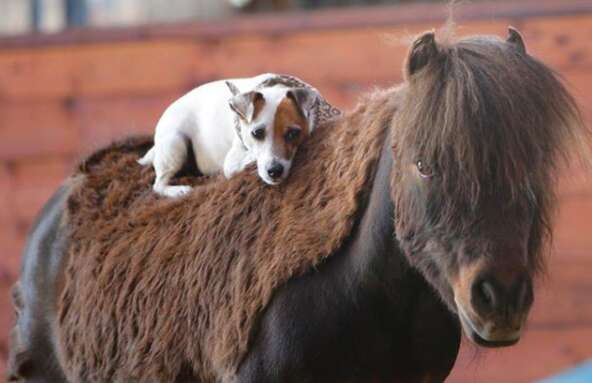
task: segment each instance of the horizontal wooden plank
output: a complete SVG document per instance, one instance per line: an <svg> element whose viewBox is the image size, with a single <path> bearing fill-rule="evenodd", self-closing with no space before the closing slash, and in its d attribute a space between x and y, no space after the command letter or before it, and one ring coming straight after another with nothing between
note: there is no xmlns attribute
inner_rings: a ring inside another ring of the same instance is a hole
<svg viewBox="0 0 592 383"><path fill-rule="evenodd" d="M592 246L592 218L592 199L589 195L561 200L559 211L554 227L554 248L557 253L571 254L571 256L582 256L589 257Z"/></svg>
<svg viewBox="0 0 592 383"><path fill-rule="evenodd" d="M592 260L572 258L565 254L554 254L550 262L548 276L538 283L535 296L535 302L529 320L528 326L529 330L548 329L568 329L572 327L592 326L592 305L589 300L592 295L592 281L589 274L592 269Z"/></svg>
<svg viewBox="0 0 592 383"><path fill-rule="evenodd" d="M32 51L12 50L0 50L0 99L70 99L86 95L153 92L176 88L190 87L194 82L191 69L195 59L203 57L198 52L200 47L192 43L157 42L150 42L139 44L126 43L107 45L97 45L51 49L37 49Z"/></svg>
<svg viewBox="0 0 592 383"><path fill-rule="evenodd" d="M391 35L405 37L433 27L429 24L408 27L339 31L331 31L320 34L303 33L280 38L266 37L251 37L232 39L220 45L156 42L152 43L97 45L74 49L42 50L30 53L18 52L11 54L7 52L0 53L0 67L11 67L13 71L0 71L5 74L0 80L0 94L7 98L48 97L67 97L77 95L89 95L154 91L176 87L189 87L197 83L213 79L271 71L291 73L316 80L335 81L346 79L354 82L363 80L390 81L395 82L400 80L400 67L407 49L407 43L388 46L384 43L384 36ZM463 26L462 33L504 33L508 22L491 22L469 23ZM262 60L255 59L261 52L274 52ZM364 46L364 54L358 54L358 47Z"/></svg>
<svg viewBox="0 0 592 383"><path fill-rule="evenodd" d="M95 150L115 140L119 140L126 136L136 134L153 134L157 122L168 105L183 94L185 90L162 92L152 95L129 97L95 98L82 98L77 103L77 109L81 133L80 152L85 154Z"/></svg>
<svg viewBox="0 0 592 383"><path fill-rule="evenodd" d="M435 26L428 23L416 23L411 25L295 33L279 37L251 35L228 38L222 42L161 40L130 43L90 44L82 46L46 48L31 51L19 49L7 49L0 51L0 97L7 99L69 98L94 96L146 94L173 89L188 89L197 84L215 79L272 71L289 73L300 76L313 83L395 83L401 80L401 65L405 57L410 36ZM547 19L530 19L522 22L529 48L544 61L561 70L584 70L591 65L586 43L591 28L587 16L572 16L558 19L559 27L554 27L554 22ZM492 21L465 22L458 31L462 35L478 33L504 35L511 19ZM386 37L399 43L385 44ZM261 52L266 52L265 58L261 59Z"/></svg>
<svg viewBox="0 0 592 383"><path fill-rule="evenodd" d="M435 24L413 24L393 27L328 31L321 33L299 33L282 37L247 37L227 40L221 49L212 49L207 60L195 60L195 77L208 79L242 75L248 75L268 71L284 72L300 76L314 84L321 83L364 83L395 84L401 80L401 68L406 55L411 37L423 31L434 28ZM588 17L579 16L561 20L562 23L569 23L572 28L562 30L560 36L558 30L540 31L540 23L545 27L545 20L532 20L532 33L530 26L531 20L524 21L526 32L534 35L532 45L526 36L533 52L550 65L565 70L573 70L576 74L585 65L578 61L565 63L557 62L556 57L569 56L569 52L560 51L549 45L547 41L561 40L561 36L569 38L581 31L586 31L590 24ZM463 23L457 32L462 35L489 34L505 36L512 19ZM571 45L578 51L586 47L584 38L572 38ZM263 61L258 58L259 52L270 52Z"/></svg>
<svg viewBox="0 0 592 383"><path fill-rule="evenodd" d="M591 69L573 70L565 70L560 72L560 76L563 78L565 83L572 94L576 99L589 125L592 123L592 67Z"/></svg>
<svg viewBox="0 0 592 383"><path fill-rule="evenodd" d="M579 168L577 164L578 160L572 160L572 167L565 170L559 180L558 185L558 192L560 200L572 198L581 198L592 194L592 178L589 171Z"/></svg>
<svg viewBox="0 0 592 383"><path fill-rule="evenodd" d="M400 80L400 62L407 48L403 46L387 46L384 41L384 35L398 31L394 29L383 29L381 30L352 30L337 32L332 31L319 34L298 34L279 39L273 38L243 38L226 41L222 49L212 49L206 60L195 60L195 69L196 77L213 78L221 78L255 74L269 71L296 75L313 84L322 83L338 83L346 79L350 82L390 80L394 83ZM263 60L257 58L262 52L270 52ZM364 47L364 54L357 54L358 47ZM417 29L422 31L427 25Z"/></svg>
<svg viewBox="0 0 592 383"><path fill-rule="evenodd" d="M520 29L524 36L528 51L561 73L570 70L588 71L592 69L592 51L589 43L592 36L592 15L580 15L563 18L533 18L522 21L519 25Z"/></svg>
<svg viewBox="0 0 592 383"><path fill-rule="evenodd" d="M334 32L327 32L320 35L306 33L280 39L269 37L244 37L228 40L221 44L158 42L131 44L94 45L72 48L43 49L31 52L0 51L0 97L7 99L56 99L96 96L151 93L171 89L188 89L198 84L215 79L248 75L271 71L289 73L307 78L311 83L338 81L389 81L393 83L400 80L400 64L408 47L401 45L394 47L385 46L383 36L392 33L400 35L407 34L403 29L389 29ZM357 52L357 46L365 46L365 54L360 56ZM261 52L269 52L264 61L260 59ZM429 25L417 27L416 32L426 29Z"/></svg>
<svg viewBox="0 0 592 383"><path fill-rule="evenodd" d="M23 250L26 238L26 237L18 228L16 224L12 223L13 224L0 226L0 250L1 254L0 261L0 283L3 281L15 279L20 268L20 256ZM2 327L0 327L0 335L2 332Z"/></svg>
<svg viewBox="0 0 592 383"><path fill-rule="evenodd" d="M74 166L71 158L59 157L44 157L16 162L14 166L12 195L13 207L15 214L15 219L22 233L28 228L22 225L28 226L44 204L60 185L66 176L70 175Z"/></svg>
<svg viewBox="0 0 592 383"><path fill-rule="evenodd" d="M195 60L196 75L208 78L249 75L269 71L292 74L300 77L313 84L325 83L330 84L368 82L385 82L393 84L401 80L401 63L407 51L408 37L432 27L429 23L410 26L404 26L384 28L354 29L316 33L296 33L292 35L280 37L270 36L249 36L228 40L218 49L212 49L207 60ZM387 43L388 39L392 40L403 39L407 40L399 43ZM259 59L261 52L268 52L263 60Z"/></svg>
<svg viewBox="0 0 592 383"><path fill-rule="evenodd" d="M0 228L7 225L11 224L14 217L13 217L11 205L11 191L13 184L12 173L7 163L0 161Z"/></svg>
<svg viewBox="0 0 592 383"><path fill-rule="evenodd" d="M76 119L76 112L65 102L50 101L42 102L0 102L0 160L10 160L32 156L41 156L49 154L71 154L77 152L79 137Z"/></svg>
<svg viewBox="0 0 592 383"><path fill-rule="evenodd" d="M118 44L114 46L100 46L84 47L84 52L80 52L80 59L77 63L80 67L78 89L80 95L129 93L130 92L163 91L178 87L190 87L194 81L191 75L190 69L194 60L202 56L199 46L193 44L154 42L154 43L138 45L134 44Z"/></svg>

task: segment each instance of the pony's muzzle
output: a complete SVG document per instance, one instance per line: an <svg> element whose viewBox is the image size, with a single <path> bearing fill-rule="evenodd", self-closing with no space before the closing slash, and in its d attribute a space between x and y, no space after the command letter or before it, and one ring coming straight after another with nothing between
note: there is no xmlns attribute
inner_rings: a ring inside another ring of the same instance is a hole
<svg viewBox="0 0 592 383"><path fill-rule="evenodd" d="M520 338L524 323L534 300L532 281L529 275L523 270L508 271L500 272L494 268L486 267L469 267L468 270L461 270L460 277L454 288L455 301L463 330L470 339L479 345L487 347L501 347L515 344Z"/></svg>
<svg viewBox="0 0 592 383"><path fill-rule="evenodd" d="M476 280L473 284L471 290L471 304L475 312L484 317L498 313L505 313L510 316L514 313L520 313L528 310L533 302L533 289L530 279L522 277L518 277L511 286L506 286L493 276L485 276Z"/></svg>

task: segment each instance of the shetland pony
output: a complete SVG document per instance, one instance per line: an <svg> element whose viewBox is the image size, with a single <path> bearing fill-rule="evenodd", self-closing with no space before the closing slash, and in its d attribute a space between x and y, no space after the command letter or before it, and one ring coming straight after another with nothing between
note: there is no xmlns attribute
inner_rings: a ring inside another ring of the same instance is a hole
<svg viewBox="0 0 592 383"><path fill-rule="evenodd" d="M320 266L280 287L265 310L236 375L227 381L235 383L304 382L443 382L457 359L461 329L470 340L483 347L509 346L518 342L534 298L533 281L544 268L544 253L551 236L552 211L555 206L554 185L560 163L588 139L575 102L551 70L528 54L520 34L511 28L508 39L479 36L453 40L436 41L434 32L425 33L414 41L405 64L405 82L397 87L367 96L358 108L337 122L358 130L377 120L391 131L383 146L373 179L368 182L369 193L352 232L340 248ZM19 314L13 346L13 377L29 382L66 382L55 340L56 294L63 280L61 260L67 241L63 215L70 186L66 183L46 206L31 234L24 256L21 280L15 291ZM189 367L177 381L196 380ZM383 111L375 116L359 117L370 107Z"/></svg>

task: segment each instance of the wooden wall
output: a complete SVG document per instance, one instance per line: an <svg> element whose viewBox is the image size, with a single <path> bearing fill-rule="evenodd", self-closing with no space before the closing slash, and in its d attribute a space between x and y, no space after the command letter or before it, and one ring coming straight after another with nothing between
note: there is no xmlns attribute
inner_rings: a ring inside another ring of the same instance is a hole
<svg viewBox="0 0 592 383"><path fill-rule="evenodd" d="M6 335L11 317L6 290L18 275L19 257L27 231L37 211L81 156L115 139L133 133L150 133L163 109L182 93L206 81L233 76L246 76L268 71L294 74L317 86L329 100L344 108L351 107L360 94L377 86L388 86L401 81L401 68L409 36L441 25L447 12L436 4L361 10L324 11L313 14L254 17L214 24L149 27L122 30L78 31L50 37L32 36L0 40L0 374L6 350ZM592 249L591 237L592 186L585 181L574 182L570 175L560 185L563 210L558 227L558 272L553 291L543 290L541 304L537 306L526 345L471 365L464 355L452 381L498 381L496 367L507 366L512 382L529 381L592 355L592 308L590 304L592 261L586 257ZM525 36L529 51L554 68L566 79L588 117L592 114L592 0L542 0L497 5L493 3L465 6L457 12L461 35L480 33L504 35L509 24L519 28ZM525 369L521 361L524 354L542 362ZM583 337L589 341L586 350L582 342Z"/></svg>

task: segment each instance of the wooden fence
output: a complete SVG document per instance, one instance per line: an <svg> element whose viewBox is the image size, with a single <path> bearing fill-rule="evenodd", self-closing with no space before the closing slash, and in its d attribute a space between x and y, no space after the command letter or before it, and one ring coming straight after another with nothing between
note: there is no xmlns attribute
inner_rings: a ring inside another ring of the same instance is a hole
<svg viewBox="0 0 592 383"><path fill-rule="evenodd" d="M443 25L447 13L444 7L437 5L409 5L409 6L338 10L277 16L247 17L212 24L157 26L123 29L73 31L53 36L28 36L0 40L0 359L6 351L6 334L11 318L6 291L18 274L19 255L28 229L37 211L82 155L115 139L134 133L150 133L163 109L179 95L201 83L220 78L251 75L269 71L293 74L317 86L331 102L344 108L352 106L360 94L376 86L388 86L401 81L401 66L410 36ZM512 24L523 32L530 52L557 70L569 84L588 117L592 116L592 0L544 0L467 5L456 11L459 34L506 34L507 26ZM584 277L585 265L591 271L592 263L579 256L592 249L591 239L562 228L571 225L568 217L558 234L563 251L574 255L564 282L569 285L574 278ZM592 187L585 182L566 182L561 185L562 203L575 211L592 213ZM592 307L573 309L570 302L549 299L577 316L578 323L585 323L592 344ZM544 327L554 323L567 323L562 313L539 310L534 321ZM524 381L572 361L551 353L554 362L541 372L531 369L511 382ZM494 381L494 372L486 369L477 381ZM580 231L591 230L591 224L580 218ZM463 371L453 379L472 381Z"/></svg>

